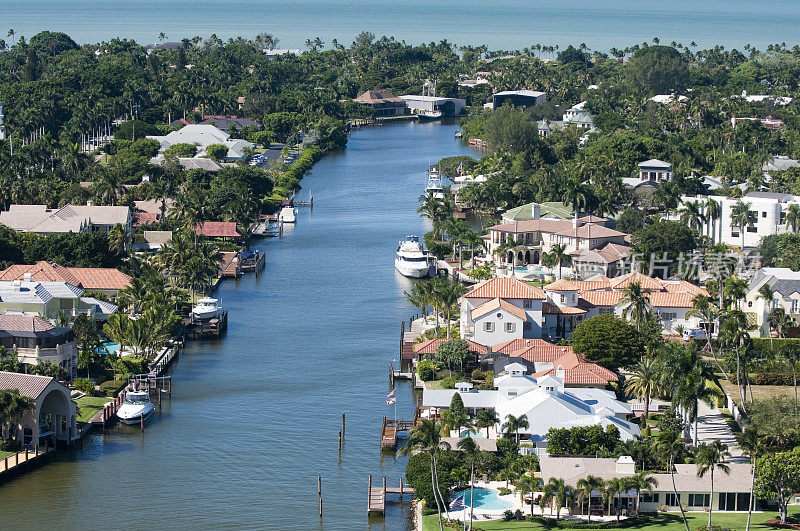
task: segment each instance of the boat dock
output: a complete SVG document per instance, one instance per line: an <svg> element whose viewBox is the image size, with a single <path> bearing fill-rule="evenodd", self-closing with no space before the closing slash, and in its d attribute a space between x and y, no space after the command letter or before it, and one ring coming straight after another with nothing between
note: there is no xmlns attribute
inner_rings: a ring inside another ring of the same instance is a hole
<svg viewBox="0 0 800 531"><path fill-rule="evenodd" d="M227 329L228 313L224 310L219 317L204 321L193 320L191 317L183 319L183 328L182 335L191 339L199 339L208 338L217 339L224 335Z"/></svg>
<svg viewBox="0 0 800 531"><path fill-rule="evenodd" d="M407 494L414 495L414 489L404 485L401 477L399 487L387 487L386 477L383 477L381 486L373 486L371 474L368 479L368 502L367 511L368 515L385 515L385 508L388 494L399 494L399 501L403 503L403 495Z"/></svg>
<svg viewBox="0 0 800 531"><path fill-rule="evenodd" d="M41 446L37 444L30 450L27 446L24 451L18 452L12 456L5 457L0 464L0 483L26 471L46 459L49 452L47 444Z"/></svg>
<svg viewBox="0 0 800 531"><path fill-rule="evenodd" d="M416 421L398 420L383 418L383 422L381 430L381 449L394 449L397 445L398 433L409 430L416 425Z"/></svg>

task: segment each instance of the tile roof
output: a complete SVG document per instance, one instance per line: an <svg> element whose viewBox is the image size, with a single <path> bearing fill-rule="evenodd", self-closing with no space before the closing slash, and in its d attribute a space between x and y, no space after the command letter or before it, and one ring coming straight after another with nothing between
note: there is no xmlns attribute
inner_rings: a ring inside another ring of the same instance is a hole
<svg viewBox="0 0 800 531"><path fill-rule="evenodd" d="M0 389L18 389L20 394L34 399L38 398L51 382L56 381L54 377L50 377L9 372L0 372Z"/></svg>
<svg viewBox="0 0 800 531"><path fill-rule="evenodd" d="M380 89L376 90L368 90L353 100L359 103L369 104L373 104L386 102L395 103L405 103L404 100L396 96L387 89Z"/></svg>
<svg viewBox="0 0 800 531"><path fill-rule="evenodd" d="M125 206L75 205L68 205L55 209L48 209L46 205L11 205L8 211L0 212L0 223L6 225L15 230L27 232L35 232L44 234L73 232L77 233L85 230L90 224L99 225L113 225L120 224L125 226L131 218L129 209Z"/></svg>
<svg viewBox="0 0 800 531"><path fill-rule="evenodd" d="M490 227L489 230L493 231L513 233L539 232L552 233L556 233L564 231L573 227L573 222L570 220L554 220L541 218L539 219L519 221L506 223Z"/></svg>
<svg viewBox="0 0 800 531"><path fill-rule="evenodd" d="M695 295L686 293L653 292L649 294L649 300L650 306L657 308L691 308Z"/></svg>
<svg viewBox="0 0 800 531"><path fill-rule="evenodd" d="M538 347L542 348L551 347L563 348L564 347L559 347L545 340L541 339L519 338L496 344L492 348L494 352L498 352L510 355L513 352L532 347Z"/></svg>
<svg viewBox="0 0 800 531"><path fill-rule="evenodd" d="M578 227L577 229L571 227L556 233L557 236L572 237L576 237L586 239L593 238L613 238L627 235L625 233L594 223L588 223Z"/></svg>
<svg viewBox="0 0 800 531"><path fill-rule="evenodd" d="M546 302L544 302L542 309L543 314L575 315L580 315L585 314L587 310L577 307L572 307L568 306L560 307L557 305Z"/></svg>
<svg viewBox="0 0 800 531"><path fill-rule="evenodd" d="M555 376L559 367L564 368L564 383L575 385L581 384L598 385L606 385L612 381L618 381L618 376L613 372L596 364L587 361L573 352L569 352L563 356L553 361L553 368L538 372L532 375L535 378L547 375Z"/></svg>
<svg viewBox="0 0 800 531"><path fill-rule="evenodd" d="M551 344L548 346L533 346L513 351L508 356L512 358L521 358L532 363L551 363L560 358L573 352L572 347Z"/></svg>
<svg viewBox="0 0 800 531"><path fill-rule="evenodd" d="M121 290L127 288L130 284L132 277L113 268L69 268L73 275L79 280L81 287L87 290Z"/></svg>
<svg viewBox="0 0 800 531"><path fill-rule="evenodd" d="M31 265L16 264L0 272L0 281L9 280L23 280L26 274L31 274L31 281L46 282L64 282L88 290L120 290L126 288L130 283L131 277L113 268L68 268L52 262L41 261Z"/></svg>
<svg viewBox="0 0 800 531"><path fill-rule="evenodd" d="M463 296L467 298L492 298L515 299L526 299L543 300L547 297L541 289L533 287L516 279L504 277L505 278L494 278L478 284L469 292Z"/></svg>
<svg viewBox="0 0 800 531"><path fill-rule="evenodd" d="M611 283L610 279L606 277L601 277L600 279L587 281L579 281L569 280L561 278L543 288L547 291L574 291L595 290L610 287Z"/></svg>
<svg viewBox="0 0 800 531"><path fill-rule="evenodd" d="M240 237L241 233L237 230L235 222L218 222L208 221L198 223L195 230L196 234L208 237Z"/></svg>
<svg viewBox="0 0 800 531"><path fill-rule="evenodd" d="M616 306L622 298L622 294L620 291L600 290L591 291L581 292L580 297L593 306Z"/></svg>
<svg viewBox="0 0 800 531"><path fill-rule="evenodd" d="M475 320L497 309L501 309L525 321L527 317L525 310L506 301L500 298L495 298L477 307L472 310L472 319Z"/></svg>
<svg viewBox="0 0 800 531"><path fill-rule="evenodd" d="M439 346L448 340L442 338L437 338L424 341L413 345L413 351L416 353L427 354L431 354L435 353ZM481 354L486 354L488 351L488 347L472 341L468 340L469 350Z"/></svg>
<svg viewBox="0 0 800 531"><path fill-rule="evenodd" d="M662 286L660 281L636 271L612 279L611 284L612 288L620 290L634 283L639 282L643 289L660 290Z"/></svg>
<svg viewBox="0 0 800 531"><path fill-rule="evenodd" d="M0 316L0 330L19 332L40 332L54 329L55 327L52 323L38 316L32 316L24 314L4 312Z"/></svg>

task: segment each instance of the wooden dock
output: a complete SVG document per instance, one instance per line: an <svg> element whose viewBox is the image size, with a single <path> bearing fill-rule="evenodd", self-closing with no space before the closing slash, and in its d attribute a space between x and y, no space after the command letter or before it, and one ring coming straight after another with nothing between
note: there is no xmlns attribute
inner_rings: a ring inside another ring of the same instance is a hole
<svg viewBox="0 0 800 531"><path fill-rule="evenodd" d="M227 311L225 311L217 318L211 319L207 321L199 321L187 320L184 324L184 335L192 339L200 339L209 338L216 339L222 336L226 332L228 315Z"/></svg>
<svg viewBox="0 0 800 531"><path fill-rule="evenodd" d="M388 419L384 416L381 432L381 449L395 449L397 445L398 432L407 431L415 426L415 421L400 420Z"/></svg>
<svg viewBox="0 0 800 531"><path fill-rule="evenodd" d="M386 477L383 477L381 486L373 486L371 474L368 479L368 502L367 511L368 515L385 515L385 509L388 494L399 494L399 501L402 502L404 494L414 495L414 489L405 486L401 477L400 487L387 487Z"/></svg>

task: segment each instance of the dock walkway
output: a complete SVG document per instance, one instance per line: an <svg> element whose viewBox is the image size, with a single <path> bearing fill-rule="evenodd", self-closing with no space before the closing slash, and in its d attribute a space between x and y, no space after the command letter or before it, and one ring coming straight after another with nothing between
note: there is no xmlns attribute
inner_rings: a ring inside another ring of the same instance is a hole
<svg viewBox="0 0 800 531"><path fill-rule="evenodd" d="M394 449L397 445L398 433L409 430L416 425L416 421L398 420L383 418L381 433L381 449Z"/></svg>
<svg viewBox="0 0 800 531"><path fill-rule="evenodd" d="M385 507L388 494L399 494L399 501L402 502L404 494L414 495L414 489L405 486L401 477L400 487L387 487L386 477L383 477L381 486L373 486L372 477L370 474L368 481L368 502L367 511L368 515L385 515Z"/></svg>

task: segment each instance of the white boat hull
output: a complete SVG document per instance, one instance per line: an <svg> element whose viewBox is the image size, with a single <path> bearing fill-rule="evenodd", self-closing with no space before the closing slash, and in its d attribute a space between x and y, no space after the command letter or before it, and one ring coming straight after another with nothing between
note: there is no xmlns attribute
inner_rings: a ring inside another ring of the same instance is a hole
<svg viewBox="0 0 800 531"><path fill-rule="evenodd" d="M129 425L141 424L141 422L146 421L151 417L154 410L154 406L151 402L144 405L123 404L117 412L117 417L119 418L120 422Z"/></svg>
<svg viewBox="0 0 800 531"><path fill-rule="evenodd" d="M279 215L279 221L286 223L296 223L296 218L295 213L293 208L289 207L284 207L281 211Z"/></svg>
<svg viewBox="0 0 800 531"><path fill-rule="evenodd" d="M431 276L432 268L431 264L413 264L398 258L395 261L395 268L404 276L412 278L425 278Z"/></svg>
<svg viewBox="0 0 800 531"><path fill-rule="evenodd" d="M218 317L219 313L219 309L211 309L209 310L193 310L192 313L195 319L204 320L213 318Z"/></svg>

